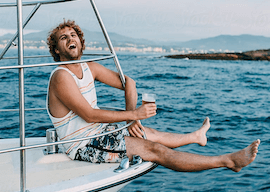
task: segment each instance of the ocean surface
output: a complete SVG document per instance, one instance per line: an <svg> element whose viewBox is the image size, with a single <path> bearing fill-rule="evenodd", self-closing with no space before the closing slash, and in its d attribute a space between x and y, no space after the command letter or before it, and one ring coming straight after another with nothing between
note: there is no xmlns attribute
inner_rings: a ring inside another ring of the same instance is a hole
<svg viewBox="0 0 270 192"><path fill-rule="evenodd" d="M203 147L193 144L175 149L176 150L211 156L237 151L247 146L256 139L261 139L258 156L253 163L238 173L222 168L192 173L176 172L159 166L149 173L133 181L121 191L127 192L134 191L166 191L170 192L179 191L270 191L270 63L263 61L221 61L199 60L181 60L164 58L157 54L120 53L118 56L124 73L136 80L139 97L138 105L141 105L141 94L145 92L157 94L157 102L158 110L156 116L142 121L143 125L151 127L161 131L165 131L177 133L188 133L197 130L201 125L206 116L210 117L211 127L207 133L208 141L207 145ZM47 89L48 78L53 67L39 67L25 70L25 108L44 108ZM18 70L10 70L6 71L0 70L0 99L1 109L18 109ZM26 137L45 136L45 130L52 126L46 111L27 111L25 119L26 123ZM96 82L99 106L124 107L124 93ZM0 138L6 138L19 137L19 122L18 112L0 112ZM52 62L52 58L41 58L39 59L25 59L24 64L30 64L45 62ZM47 51L37 50L25 50L25 55L48 55ZM113 59L99 62L111 69L116 70ZM15 64L18 60L1 60L0 66ZM7 55L11 56L15 54L15 50L11 50Z"/></svg>

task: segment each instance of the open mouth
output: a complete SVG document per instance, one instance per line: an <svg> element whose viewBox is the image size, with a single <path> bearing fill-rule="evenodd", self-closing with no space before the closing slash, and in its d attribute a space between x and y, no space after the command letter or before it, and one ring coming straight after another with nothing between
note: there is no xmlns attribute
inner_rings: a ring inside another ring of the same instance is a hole
<svg viewBox="0 0 270 192"><path fill-rule="evenodd" d="M76 47L76 45L75 44L71 44L67 47L70 49L75 49Z"/></svg>

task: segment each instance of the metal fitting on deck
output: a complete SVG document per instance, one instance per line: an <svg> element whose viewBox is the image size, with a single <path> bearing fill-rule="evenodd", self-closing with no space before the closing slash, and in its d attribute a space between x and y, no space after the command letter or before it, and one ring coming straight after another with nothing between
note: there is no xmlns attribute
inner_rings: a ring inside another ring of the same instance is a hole
<svg viewBox="0 0 270 192"><path fill-rule="evenodd" d="M57 141L57 134L55 129L51 128L52 129L47 129L46 132L47 143L52 143ZM53 154L58 153L59 147L58 149L58 145L50 145L52 146L47 146L47 154Z"/></svg>

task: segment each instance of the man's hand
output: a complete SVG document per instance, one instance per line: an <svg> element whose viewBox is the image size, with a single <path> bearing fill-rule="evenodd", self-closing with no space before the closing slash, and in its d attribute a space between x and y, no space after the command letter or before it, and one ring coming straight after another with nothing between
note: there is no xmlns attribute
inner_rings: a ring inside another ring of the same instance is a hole
<svg viewBox="0 0 270 192"><path fill-rule="evenodd" d="M143 125L141 124L139 120L148 118L153 116L156 115L156 104L150 103L152 104L146 104L142 105L134 111L137 113L137 120L131 125L130 125L128 129L131 136L141 138L143 138L144 132L145 134L145 129Z"/></svg>
<svg viewBox="0 0 270 192"><path fill-rule="evenodd" d="M145 133L145 129L140 122L141 121L136 120L133 124L128 127L128 130L131 136L141 138L143 138L144 132L143 134L143 130Z"/></svg>
<svg viewBox="0 0 270 192"><path fill-rule="evenodd" d="M137 116L136 120L148 119L147 118L157 115L156 114L156 109L157 111L156 104L150 103L148 104L146 104L142 105L135 110L136 114L136 118Z"/></svg>

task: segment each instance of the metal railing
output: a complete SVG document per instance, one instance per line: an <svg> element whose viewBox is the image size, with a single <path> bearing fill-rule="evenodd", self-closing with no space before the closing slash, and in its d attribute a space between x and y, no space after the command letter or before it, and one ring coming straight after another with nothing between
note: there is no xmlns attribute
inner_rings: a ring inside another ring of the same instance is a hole
<svg viewBox="0 0 270 192"><path fill-rule="evenodd" d="M98 58L88 59L80 60L76 60L61 62L46 63L38 64L34 64L18 66L6 66L0 67L0 71L2 69L16 69L31 68L35 67L52 66L60 65L73 64L86 62L97 61L104 60L112 58L114 58L114 55L109 55L111 56L106 56Z"/></svg>
<svg viewBox="0 0 270 192"><path fill-rule="evenodd" d="M113 133L120 131L130 126L135 121L132 121L127 124L121 127L115 129L111 131L105 132L107 133L98 134L86 137L76 139L72 139L63 141L58 141L50 143L47 143L32 145L20 147L12 148L1 150L0 149L0 154L11 152L19 151L29 149L31 149L43 147L54 145L64 144L69 143L81 141L95 138L99 137ZM101 107L101 109L114 110L119 110L117 111L124 110L124 109L113 108L109 107Z"/></svg>
<svg viewBox="0 0 270 192"><path fill-rule="evenodd" d="M76 0L41 0L39 1L24 2L23 1L22 6L31 6L36 5L40 3L41 4L49 4L60 3L72 1L78 1ZM16 7L17 5L17 3L0 3L0 7Z"/></svg>
<svg viewBox="0 0 270 192"><path fill-rule="evenodd" d="M57 141L59 142L41 144L37 145L25 146L25 111L34 110L43 110L41 109L25 109L24 102L24 68L50 66L68 64L74 64L84 62L96 61L108 59L113 58L121 80L123 87L125 87L125 78L110 39L101 18L96 6L93 0L89 0L91 4L100 26L106 41L111 54L106 54L101 57L97 58L74 61L65 62L47 63L24 65L24 58L29 58L46 57L48 56L24 56L23 49L23 30L38 10L41 5L48 4L62 3L66 2L77 1L75 0L43 0L31 2L22 2L22 0L17 0L17 3L0 3L0 8L5 7L17 7L17 31L7 44L0 55L0 59L18 59L18 66L1 66L0 70L9 69L19 69L19 109L1 109L0 112L7 111L19 111L20 121L20 147L11 149L5 149L0 151L0 154L5 153L16 151L20 151L20 192L26 192L26 171L25 150L28 149L36 148L67 143L75 142L102 136L111 133L116 132L129 126L132 122L122 127L106 133L93 136L65 141ZM13 45L17 37L18 39L18 57L3 57L12 45ZM23 23L22 18L23 6L35 6ZM93 55L102 55L100 54L90 54Z"/></svg>
<svg viewBox="0 0 270 192"><path fill-rule="evenodd" d="M53 56L49 55L40 55L36 56L24 56L24 59L38 58L36 57L40 58L44 58L49 57L51 58ZM112 56L112 54L98 53L94 53L90 54L83 54L83 56ZM5 57L1 58L2 60L7 59L18 59L18 57Z"/></svg>

